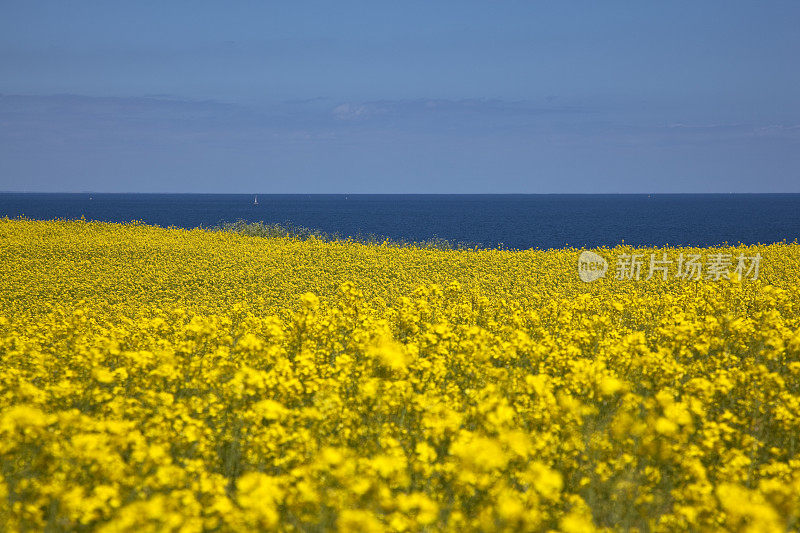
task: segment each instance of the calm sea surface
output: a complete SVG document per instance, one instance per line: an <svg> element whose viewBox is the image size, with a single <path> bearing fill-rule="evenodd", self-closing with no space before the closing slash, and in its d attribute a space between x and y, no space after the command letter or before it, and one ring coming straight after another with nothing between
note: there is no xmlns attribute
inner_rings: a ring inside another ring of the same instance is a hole
<svg viewBox="0 0 800 533"><path fill-rule="evenodd" d="M244 220L295 224L342 236L377 236L419 242L435 236L454 242L522 249L530 248L593 247L624 243L635 245L711 245L725 243L768 243L800 239L800 194L616 195L258 195L258 204L254 205L254 195L146 194L56 194L0 193L0 217L25 217L37 219L72 218L117 222L137 220L150 224L188 228L213 226L226 221Z"/></svg>

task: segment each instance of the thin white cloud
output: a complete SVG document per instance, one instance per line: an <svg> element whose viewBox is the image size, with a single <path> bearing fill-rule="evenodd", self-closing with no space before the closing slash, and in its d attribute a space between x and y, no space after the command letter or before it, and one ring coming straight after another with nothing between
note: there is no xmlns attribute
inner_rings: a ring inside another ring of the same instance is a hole
<svg viewBox="0 0 800 533"><path fill-rule="evenodd" d="M366 118L380 112L380 108L372 104L363 104L345 103L335 107L332 112L335 118L342 120L354 120Z"/></svg>

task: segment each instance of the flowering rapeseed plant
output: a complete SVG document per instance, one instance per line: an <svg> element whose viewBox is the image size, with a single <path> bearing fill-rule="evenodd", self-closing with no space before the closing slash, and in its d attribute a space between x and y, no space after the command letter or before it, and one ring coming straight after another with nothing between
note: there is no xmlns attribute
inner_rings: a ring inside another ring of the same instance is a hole
<svg viewBox="0 0 800 533"><path fill-rule="evenodd" d="M5 219L0 224L0 522L9 530L196 531L308 530L377 531L549 530L586 531L594 529L779 531L800 527L800 249L796 244L727 248L728 253L762 256L759 279L600 279L588 285L577 278L575 249L544 251L448 250L276 237L97 223ZM709 254L714 249L636 249L640 254ZM634 252L627 246L599 251L607 257Z"/></svg>

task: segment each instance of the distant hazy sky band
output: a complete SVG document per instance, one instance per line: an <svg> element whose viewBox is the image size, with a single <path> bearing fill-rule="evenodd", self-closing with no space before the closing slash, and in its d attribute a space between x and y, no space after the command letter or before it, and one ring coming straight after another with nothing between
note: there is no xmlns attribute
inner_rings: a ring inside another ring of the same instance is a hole
<svg viewBox="0 0 800 533"><path fill-rule="evenodd" d="M690 2L252 2L3 2L0 15L0 190L31 191L348 192L800 192L800 2L743 2L731 1Z"/></svg>

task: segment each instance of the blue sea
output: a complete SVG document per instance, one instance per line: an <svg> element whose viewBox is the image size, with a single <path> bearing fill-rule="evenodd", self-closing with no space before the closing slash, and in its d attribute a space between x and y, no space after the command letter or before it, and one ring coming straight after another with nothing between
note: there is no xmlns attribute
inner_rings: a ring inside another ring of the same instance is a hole
<svg viewBox="0 0 800 533"><path fill-rule="evenodd" d="M454 243L515 249L612 246L623 242L632 245L699 245L770 243L800 239L800 194L504 195L257 195L258 205L254 204L255 195L215 194L109 194L87 193L64 194L0 193L0 217L44 219L66 218L118 222L137 220L154 225L188 228L209 227L239 219L297 225L341 236L375 236L407 241L422 241L437 237Z"/></svg>

